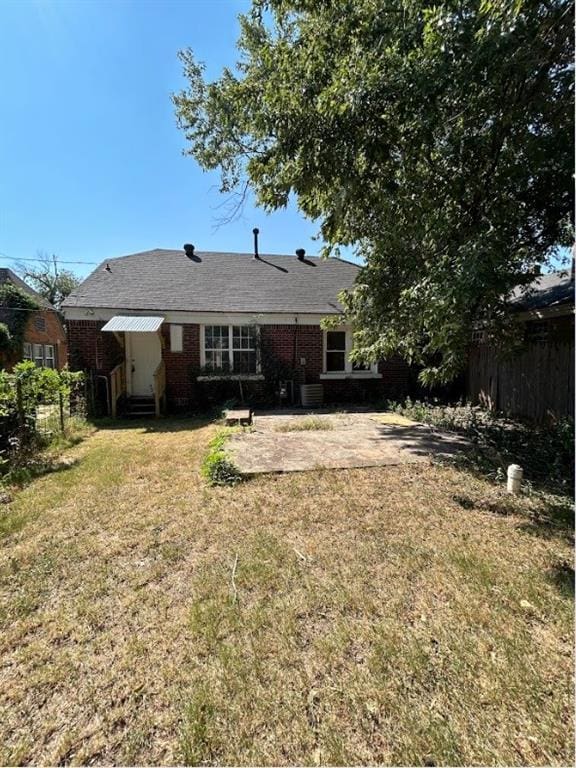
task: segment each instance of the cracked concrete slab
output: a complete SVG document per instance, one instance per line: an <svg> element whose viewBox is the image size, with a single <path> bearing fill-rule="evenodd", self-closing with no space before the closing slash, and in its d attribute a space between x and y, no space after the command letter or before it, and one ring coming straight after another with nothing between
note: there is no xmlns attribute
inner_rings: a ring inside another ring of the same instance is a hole
<svg viewBox="0 0 576 768"><path fill-rule="evenodd" d="M339 413L316 411L312 414L275 412L255 414L253 430L233 435L227 446L230 458L243 474L301 471L325 468L351 468L429 462L433 457L449 457L466 450L469 444L466 439L456 434L439 432L395 414L369 412ZM305 421L311 419L318 429L302 429Z"/></svg>

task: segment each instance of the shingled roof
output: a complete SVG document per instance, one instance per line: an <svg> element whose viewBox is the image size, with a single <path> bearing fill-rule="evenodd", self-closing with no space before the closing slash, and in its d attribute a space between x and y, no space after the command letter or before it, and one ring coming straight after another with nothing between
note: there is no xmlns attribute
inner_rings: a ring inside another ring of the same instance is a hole
<svg viewBox="0 0 576 768"><path fill-rule="evenodd" d="M563 306L574 306L574 284L570 274L570 270L563 270L544 274L538 277L530 284L521 288L516 288L511 297L511 304L516 311L532 311L555 308Z"/></svg>
<svg viewBox="0 0 576 768"><path fill-rule="evenodd" d="M170 310L205 312L253 312L334 314L343 310L337 299L338 292L352 287L359 270L357 265L337 258L323 259L307 257L300 261L296 256L262 254L257 259L248 253L197 252L190 258L181 250L156 249L105 261L67 298L63 305L65 309L76 307L163 311Z"/></svg>
<svg viewBox="0 0 576 768"><path fill-rule="evenodd" d="M0 268L0 286L4 284L9 283L13 285L34 299L40 307L52 309L53 308L49 301L42 296L24 281L14 272L8 268Z"/></svg>

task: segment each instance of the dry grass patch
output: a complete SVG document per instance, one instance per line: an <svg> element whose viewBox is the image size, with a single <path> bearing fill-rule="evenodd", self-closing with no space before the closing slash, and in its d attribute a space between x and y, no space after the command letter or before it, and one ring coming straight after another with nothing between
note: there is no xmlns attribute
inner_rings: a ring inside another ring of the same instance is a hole
<svg viewBox="0 0 576 768"><path fill-rule="evenodd" d="M401 467L297 473L253 479L234 488L207 488L200 476L200 463L215 428L192 422L170 422L101 431L69 453L79 460L67 470L39 479L21 493L3 514L24 515L24 524L5 538L0 555L0 763L231 764L442 764L566 765L572 756L573 569L568 504L560 497L533 496L513 499L481 480L450 468Z"/></svg>
<svg viewBox="0 0 576 768"><path fill-rule="evenodd" d="M308 431L329 430L333 430L333 423L328 419L315 416L310 416L310 417L298 419L290 419L287 423L276 426L275 431L284 433L289 432Z"/></svg>

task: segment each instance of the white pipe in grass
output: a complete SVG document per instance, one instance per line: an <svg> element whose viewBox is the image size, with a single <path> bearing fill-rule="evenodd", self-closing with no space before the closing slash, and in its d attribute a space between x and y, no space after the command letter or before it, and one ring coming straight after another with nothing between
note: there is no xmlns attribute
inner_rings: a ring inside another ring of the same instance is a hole
<svg viewBox="0 0 576 768"><path fill-rule="evenodd" d="M513 494L520 494L521 484L523 476L523 470L521 466L514 464L508 466L507 475L507 492Z"/></svg>

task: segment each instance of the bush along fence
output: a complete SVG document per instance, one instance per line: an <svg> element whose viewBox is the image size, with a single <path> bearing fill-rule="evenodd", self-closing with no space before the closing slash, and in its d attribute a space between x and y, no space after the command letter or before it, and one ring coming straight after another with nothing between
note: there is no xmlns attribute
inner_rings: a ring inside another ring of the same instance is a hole
<svg viewBox="0 0 576 768"><path fill-rule="evenodd" d="M49 444L56 435L64 433L72 422L85 419L85 389L83 373L37 367L33 362L27 361L16 365L11 373L0 370L0 475L8 471L13 463L18 463L22 456L28 455Z"/></svg>
<svg viewBox="0 0 576 768"><path fill-rule="evenodd" d="M572 493L574 486L574 453L575 425L572 419L562 418L548 424L537 424L527 421L514 420L501 414L468 404L446 405L439 402L415 401L408 398L403 402L387 402L387 408L414 420L444 430L457 432L466 436L477 449L467 459L484 473L499 479L504 478L508 465L518 463L524 468L526 479L554 489Z"/></svg>

